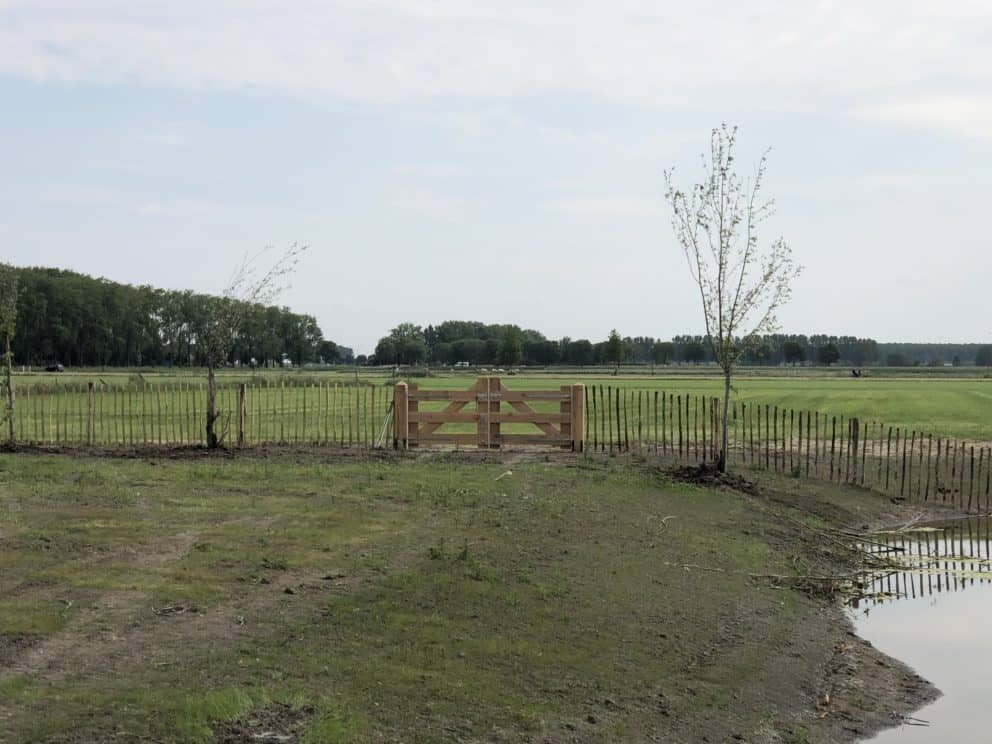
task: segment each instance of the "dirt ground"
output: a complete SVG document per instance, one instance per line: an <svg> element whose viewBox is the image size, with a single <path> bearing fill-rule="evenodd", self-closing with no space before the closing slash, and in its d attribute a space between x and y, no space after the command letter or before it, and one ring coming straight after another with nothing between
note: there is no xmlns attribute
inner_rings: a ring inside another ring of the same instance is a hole
<svg viewBox="0 0 992 744"><path fill-rule="evenodd" d="M838 526L855 532L914 519L920 507L889 502L865 491L743 471L731 479L631 458L591 458L553 453L426 453L407 455L276 449L212 456L197 450L136 451L123 457L37 450L0 456L0 742L221 741L843 742L860 740L919 708L938 693L925 680L855 636L843 606L815 578L847 575L856 568L849 550L838 550L829 537Z"/></svg>

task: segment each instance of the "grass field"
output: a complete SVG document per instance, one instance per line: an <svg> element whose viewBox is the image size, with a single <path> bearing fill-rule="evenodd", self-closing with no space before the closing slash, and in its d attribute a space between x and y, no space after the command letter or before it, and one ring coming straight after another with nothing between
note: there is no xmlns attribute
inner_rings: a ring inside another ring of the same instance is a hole
<svg viewBox="0 0 992 744"><path fill-rule="evenodd" d="M882 687L867 684L847 704L824 675L849 649L839 610L791 589L747 579L748 572L791 574L826 570L819 552L828 549L803 528L843 518L859 524L892 505L859 492L806 485L800 512L779 502L679 484L628 461L455 459L443 455L327 462L305 454L263 458L115 459L0 454L0 741L247 741L269 730L304 742L501 740L512 741L729 740L805 741L849 739L844 727L894 709L872 699ZM835 691L829 719L816 706L824 690ZM893 673L870 660L867 674Z"/></svg>
<svg viewBox="0 0 992 744"><path fill-rule="evenodd" d="M909 378L882 377L852 378L844 372L797 374L793 371L779 378L745 373L736 378L734 395L736 401L861 419L935 435L980 442L992 442L992 379L977 377L918 376ZM257 410L266 414L255 418L257 438L288 439L287 426L299 431L303 420L280 423L265 418L277 407L280 415L301 418L310 408L321 405L313 390L314 386L349 386L356 380L352 372L311 373L300 371L266 371L249 377L230 370L221 377L228 384L249 380L261 393L248 399L249 414ZM511 389L553 389L576 382L635 391L662 391L679 395L721 395L723 382L712 373L668 376L629 375L616 377L585 372L573 376L538 374L503 375L504 384ZM43 389L48 391L49 416L55 416L53 394L65 395L68 388L76 399L59 406L59 415L67 417L70 406L76 413L77 425L86 383L92 381L110 386L131 385L133 390L147 382L163 388L163 396L174 396L178 385L199 385L201 402L204 377L198 374L128 374L116 372L85 372L56 375L17 375L22 394ZM378 389L375 403L367 390L366 415L357 400L325 401L331 410L341 409L329 426L347 439L350 415L356 419L350 424L353 438L365 442L381 424L391 393L391 379L380 374L360 376L361 382ZM443 375L412 379L424 389L468 388L476 375ZM165 397L166 414L175 417L171 424L177 431L185 425L180 401ZM303 384L311 387L309 403L305 402L295 386ZM32 433L39 423L33 420L24 422L25 430ZM36 419L28 399L26 415ZM278 390L284 383L290 386L288 394ZM227 409L231 408L229 387ZM363 434L353 432L361 425ZM202 401L197 412L202 416ZM194 434L203 427L194 426Z"/></svg>

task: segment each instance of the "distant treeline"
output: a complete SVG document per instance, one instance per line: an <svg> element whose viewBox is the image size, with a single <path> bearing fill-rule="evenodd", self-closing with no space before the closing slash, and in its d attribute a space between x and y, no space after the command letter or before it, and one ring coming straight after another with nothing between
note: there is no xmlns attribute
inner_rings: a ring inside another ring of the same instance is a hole
<svg viewBox="0 0 992 744"><path fill-rule="evenodd" d="M16 364L42 365L54 362L77 366L120 366L203 365L203 358L196 345L219 298L187 291L168 291L146 286L132 286L62 270L42 268L18 268L18 310L13 352ZM229 360L247 363L253 358L260 364L290 358L294 363L350 361L351 352L325 339L314 317L293 313L286 307L247 306L246 321Z"/></svg>
<svg viewBox="0 0 992 744"><path fill-rule="evenodd" d="M215 296L123 284L59 269L17 268L19 290L17 324L13 343L14 363L38 366L54 362L75 366L201 366L205 363L197 344L219 299ZM596 341L570 338L550 339L540 332L511 325L453 320L423 327L403 322L378 342L374 354L355 358L351 350L326 339L313 316L294 313L284 307L254 305L246 307L246 320L228 361L237 362L280 363L284 357L296 364L315 363L504 366L586 366L608 364L705 364L713 361L706 337L684 335L665 340L647 336L630 336ZM992 366L992 346L975 344L891 344L854 336L783 335L764 336L747 349L741 363L748 365L942 366L946 364Z"/></svg>
<svg viewBox="0 0 992 744"><path fill-rule="evenodd" d="M409 323L400 324L379 341L371 358L359 357L359 361L373 364L492 365L581 366L618 363L629 364L705 364L713 361L707 337L684 335L665 340L646 336L621 337L619 345L611 346L610 340L594 341L566 337L559 340L549 339L538 331L513 325L489 324L473 321L446 321L426 328ZM741 362L747 365L822 365L843 364L857 367L875 365L898 366L959 364L992 366L992 347L975 344L895 344L879 343L873 339L848 336L775 334L761 337L747 349Z"/></svg>

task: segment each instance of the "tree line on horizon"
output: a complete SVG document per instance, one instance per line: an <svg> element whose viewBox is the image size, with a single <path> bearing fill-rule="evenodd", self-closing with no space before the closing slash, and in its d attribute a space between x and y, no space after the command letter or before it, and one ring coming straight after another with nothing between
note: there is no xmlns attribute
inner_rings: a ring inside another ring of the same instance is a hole
<svg viewBox="0 0 992 744"><path fill-rule="evenodd" d="M15 364L42 365L56 362L76 366L206 366L205 340L210 319L221 301L219 297L186 291L161 290L146 285L134 286L95 278L75 272L48 268L13 268L18 287L16 323L12 347ZM228 359L248 364L254 358L259 365L288 358L295 363L351 361L351 352L324 338L315 318L282 307L245 304L245 313Z"/></svg>
<svg viewBox="0 0 992 744"><path fill-rule="evenodd" d="M360 357L358 362L379 365L416 365L453 366L457 364L476 366L556 366L586 366L616 364L705 364L714 362L710 341L702 335L678 335L669 340L645 336L619 336L600 341L570 338L550 339L540 332L510 324L487 324L475 321L445 321L437 325L419 326L412 323L401 323L380 340L370 358ZM847 364L856 367L876 365L895 366L942 366L946 363L992 366L992 347L975 344L931 344L881 343L873 339L849 336L786 334L769 334L757 338L742 355L743 364L759 366Z"/></svg>
<svg viewBox="0 0 992 744"><path fill-rule="evenodd" d="M286 307L249 305L227 362L277 362L286 357L295 363L455 366L554 366L706 364L714 362L708 340L702 335L677 335L670 339L617 335L616 339L548 338L542 332L513 325L451 320L434 325L400 324L378 342L373 354L355 357L352 351L325 338L314 316L295 313ZM128 285L65 270L46 268L13 268L18 284L16 327L11 344L15 363L35 366L58 362L73 366L204 366L203 338L208 319L221 298L197 293ZM885 343L849 336L773 334L759 338L744 354L743 364L760 365L940 366L950 364L992 366L992 345Z"/></svg>

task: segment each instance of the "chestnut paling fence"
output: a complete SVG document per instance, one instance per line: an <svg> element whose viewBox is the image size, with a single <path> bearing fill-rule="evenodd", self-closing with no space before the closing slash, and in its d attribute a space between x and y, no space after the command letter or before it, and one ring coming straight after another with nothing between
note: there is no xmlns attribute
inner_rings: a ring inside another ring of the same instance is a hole
<svg viewBox="0 0 992 744"><path fill-rule="evenodd" d="M968 511L989 511L992 486L992 448L982 443L971 443L871 420L732 400L728 420L728 463L791 475L865 487L898 498L951 503ZM713 397L674 394L662 391L614 389L610 386L592 386L586 393L588 451L634 451L656 453L691 462L714 462L719 454L722 438L722 400Z"/></svg>
<svg viewBox="0 0 992 744"><path fill-rule="evenodd" d="M69 384L52 387L24 388L18 391L14 417L17 442L45 445L128 446L157 445L180 446L205 445L207 387L205 383L190 383L126 385ZM276 444L374 446L382 432L382 424L391 405L391 390L376 386L285 382L276 383L262 382L217 386L216 408L220 415L216 426L226 446L250 446Z"/></svg>
<svg viewBox="0 0 992 744"><path fill-rule="evenodd" d="M961 441L864 418L840 416L736 400L731 403L728 428L730 466L770 470L792 476L863 486L897 498L948 503L972 511L992 511L992 450L988 443ZM500 437L490 437L485 446L542 442L540 426L566 421L578 436L576 449L588 454L630 452L686 463L710 463L717 459L721 438L721 401L715 397L601 385L586 385L579 397L566 396L573 412L559 400L530 399L533 415L501 415ZM206 383L108 385L93 383L19 388L13 415L17 442L44 445L87 446L196 446L205 444ZM296 381L260 382L219 385L217 407L221 415L218 426L226 446L294 445L367 447L390 446L396 441L393 386ZM459 420L450 425L456 442L472 447L473 433L484 429L469 414L487 404L495 425L493 398L466 400ZM440 420L429 413L444 411L451 401L435 394L422 395L417 417L423 422ZM548 444L560 447L562 442L548 436ZM444 444L426 439L421 444Z"/></svg>

